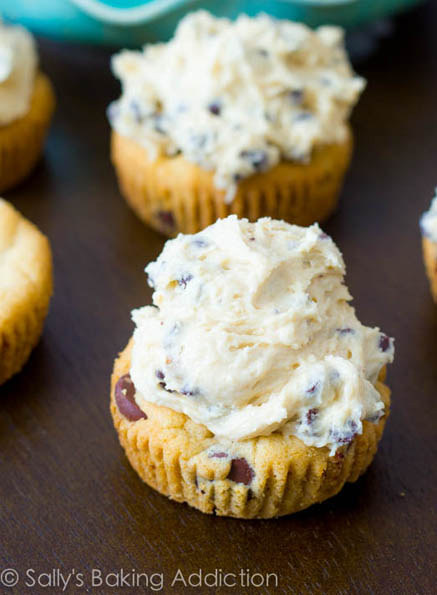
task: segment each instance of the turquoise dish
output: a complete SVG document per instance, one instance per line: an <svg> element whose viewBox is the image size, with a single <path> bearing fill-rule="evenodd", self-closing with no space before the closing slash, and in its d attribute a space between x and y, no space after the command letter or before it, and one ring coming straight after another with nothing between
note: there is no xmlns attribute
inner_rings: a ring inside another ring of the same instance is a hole
<svg viewBox="0 0 437 595"><path fill-rule="evenodd" d="M279 18L286 18L304 22L311 26L317 26L321 24L339 24L349 29L393 14L420 2L421 0L205 0L52 0L0 0L0 11L4 19L20 23L37 33L58 38L86 42L117 45L137 46L150 41L166 40L171 36L177 23L187 12L203 8L218 16L236 17L241 12L251 15L265 12Z"/></svg>

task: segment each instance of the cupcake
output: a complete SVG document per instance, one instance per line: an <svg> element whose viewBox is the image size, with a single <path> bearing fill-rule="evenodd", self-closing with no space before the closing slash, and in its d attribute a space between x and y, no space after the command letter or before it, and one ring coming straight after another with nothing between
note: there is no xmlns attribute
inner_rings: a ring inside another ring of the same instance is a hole
<svg viewBox="0 0 437 595"><path fill-rule="evenodd" d="M232 213L255 220L262 216L277 217L302 226L323 220L335 210L345 171L351 158L352 138L348 123L349 115L365 84L364 80L354 75L344 48L342 29L335 27L321 27L314 31L302 24L272 19L265 14L254 18L242 15L235 22L215 18L202 10L184 17L171 42L146 46L143 51L122 51L112 59L112 69L123 85L121 98L110 105L108 114L112 129L112 157L122 193L135 212L148 224L170 236L178 232L193 233Z"/></svg>
<svg viewBox="0 0 437 595"><path fill-rule="evenodd" d="M48 240L35 226L25 219L6 201L0 198L0 367L0 385L22 368L40 337L47 312L52 291L52 257Z"/></svg>
<svg viewBox="0 0 437 595"><path fill-rule="evenodd" d="M422 234L422 239L423 253L426 271L429 279L432 295L435 302L437 303L437 188L436 193L429 210L423 214L420 221L420 225Z"/></svg>
<svg viewBox="0 0 437 595"><path fill-rule="evenodd" d="M232 215L193 235L181 235L167 242L160 257L145 268L153 292L153 304L133 311L136 328L131 341L116 361L112 378L111 410L119 438L129 460L142 479L164 495L208 513L244 518L266 518L293 513L335 495L347 481L355 481L372 461L389 412L390 392L384 383L385 365L393 360L393 340L375 328L364 327L357 319L343 280L345 269L341 254L332 240L316 224L305 228L262 217L256 224Z"/></svg>
<svg viewBox="0 0 437 595"><path fill-rule="evenodd" d="M37 55L34 39L28 31L19 26L4 25L0 20L0 192L13 187L27 176L33 168L39 158L55 105L55 99L51 84L47 77L39 71Z"/></svg>

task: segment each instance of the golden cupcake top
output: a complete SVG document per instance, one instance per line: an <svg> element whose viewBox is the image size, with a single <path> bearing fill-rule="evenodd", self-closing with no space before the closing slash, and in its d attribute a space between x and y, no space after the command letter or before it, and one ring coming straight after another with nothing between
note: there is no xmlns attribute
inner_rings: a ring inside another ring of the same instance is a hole
<svg viewBox="0 0 437 595"><path fill-rule="evenodd" d="M39 294L42 288L46 288L48 296L51 292L51 252L47 238L31 223L26 219L11 205L0 197L0 324L10 319L11 315L23 315L27 303L32 304L32 300ZM23 311L17 312L17 304L23 306Z"/></svg>
<svg viewBox="0 0 437 595"><path fill-rule="evenodd" d="M9 25L2 22L0 17L0 125L6 125L27 114L29 110L33 91L38 59L33 37L27 30L20 26Z"/></svg>
<svg viewBox="0 0 437 595"><path fill-rule="evenodd" d="M108 113L112 125L117 132L136 141L147 149L152 158L160 154L175 155L181 152L186 159L215 172L214 181L216 186L227 191L227 201L232 200L238 180L268 170L282 160L309 161L314 146L342 142L346 139L349 114L365 85L364 80L353 73L343 44L343 31L336 27L321 27L314 31L302 24L274 19L264 14L253 18L243 15L234 22L216 18L203 10L186 16L180 23L172 40L167 43L145 46L142 51L122 51L112 59L113 72L122 82L122 94L119 100L112 103Z"/></svg>
<svg viewBox="0 0 437 595"><path fill-rule="evenodd" d="M332 240L316 225L304 228L265 218L254 224L231 215L195 235L181 235L167 243L158 259L146 267L150 285L154 288L153 304L132 312L135 324L130 373L137 392L136 399L140 406L150 402L184 413L197 423L203 424L220 439L237 441L278 431L298 437L306 444L319 447L328 446L332 452L361 433L363 419L377 423L384 412L384 405L375 384L382 368L394 359L393 341L376 328L369 328L359 322L350 303L351 298L343 280L345 269L341 254Z"/></svg>

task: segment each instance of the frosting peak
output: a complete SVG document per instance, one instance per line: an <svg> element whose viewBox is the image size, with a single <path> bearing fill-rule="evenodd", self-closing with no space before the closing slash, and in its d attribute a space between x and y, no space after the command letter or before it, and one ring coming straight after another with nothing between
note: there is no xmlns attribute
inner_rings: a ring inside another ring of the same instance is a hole
<svg viewBox="0 0 437 595"><path fill-rule="evenodd" d="M266 171L282 160L308 161L315 146L328 143L342 142L346 139L348 117L365 84L364 80L354 75L344 49L342 29L334 27L322 27L314 31L302 24L261 15L254 18L242 15L235 22L215 18L203 10L186 16L180 23L173 39L165 44L148 45L141 51L123 51L114 57L112 63L114 73L122 82L122 95L119 101L113 103L109 112L111 123L119 133L135 140L147 149L152 159L159 154L174 155L181 151L186 159L216 173L214 179L217 188L227 189L227 198L231 200L238 181L255 173Z"/></svg>
<svg viewBox="0 0 437 595"><path fill-rule="evenodd" d="M292 433L310 445L336 447L349 441L362 430L362 419L378 420L383 411L383 404L374 385L382 367L393 359L393 342L378 330L362 326L348 302L351 298L343 282L345 270L342 256L332 240L316 225L304 228L265 218L253 224L231 215L195 235L180 235L166 244L160 257L146 268L153 291L153 305L133 311L135 329L131 374L137 393L138 402L151 401L183 412L221 437L234 440L280 431Z"/></svg>

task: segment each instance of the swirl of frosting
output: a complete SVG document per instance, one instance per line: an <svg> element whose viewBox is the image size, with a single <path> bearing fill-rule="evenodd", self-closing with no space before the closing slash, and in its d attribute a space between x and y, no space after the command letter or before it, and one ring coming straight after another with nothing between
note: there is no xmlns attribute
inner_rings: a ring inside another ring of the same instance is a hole
<svg viewBox="0 0 437 595"><path fill-rule="evenodd" d="M227 199L232 200L238 181L255 173L266 171L282 160L308 162L315 146L344 141L347 135L347 122L350 112L365 85L365 80L354 75L344 48L342 28L322 27L314 31L302 24L261 15L254 18L242 15L235 22L215 18L202 10L186 16L180 23L173 39L168 43L145 46L143 51L123 51L113 58L112 68L122 85L122 97L110 106L109 117L114 130L146 147L152 159L161 154L174 155L181 151L186 159L214 172L214 180L217 187L227 190Z"/></svg>
<svg viewBox="0 0 437 595"><path fill-rule="evenodd" d="M0 125L7 125L28 113L33 92L35 75L38 62L34 39L30 33L20 26L6 25L0 21Z"/></svg>
<svg viewBox="0 0 437 595"><path fill-rule="evenodd" d="M393 360L393 341L376 328L369 328L359 322L349 302L351 298L343 280L345 269L341 254L332 240L315 225L304 228L265 218L254 223L230 215L195 235L181 235L167 242L159 258L146 267L150 285L154 288L153 305L132 312L136 326L132 355L131 376L136 387L138 404L150 401L184 413L222 438L237 440L279 431L292 433L309 445L337 447L349 441L362 430L362 420L378 421L385 407L375 386L381 368Z"/></svg>

